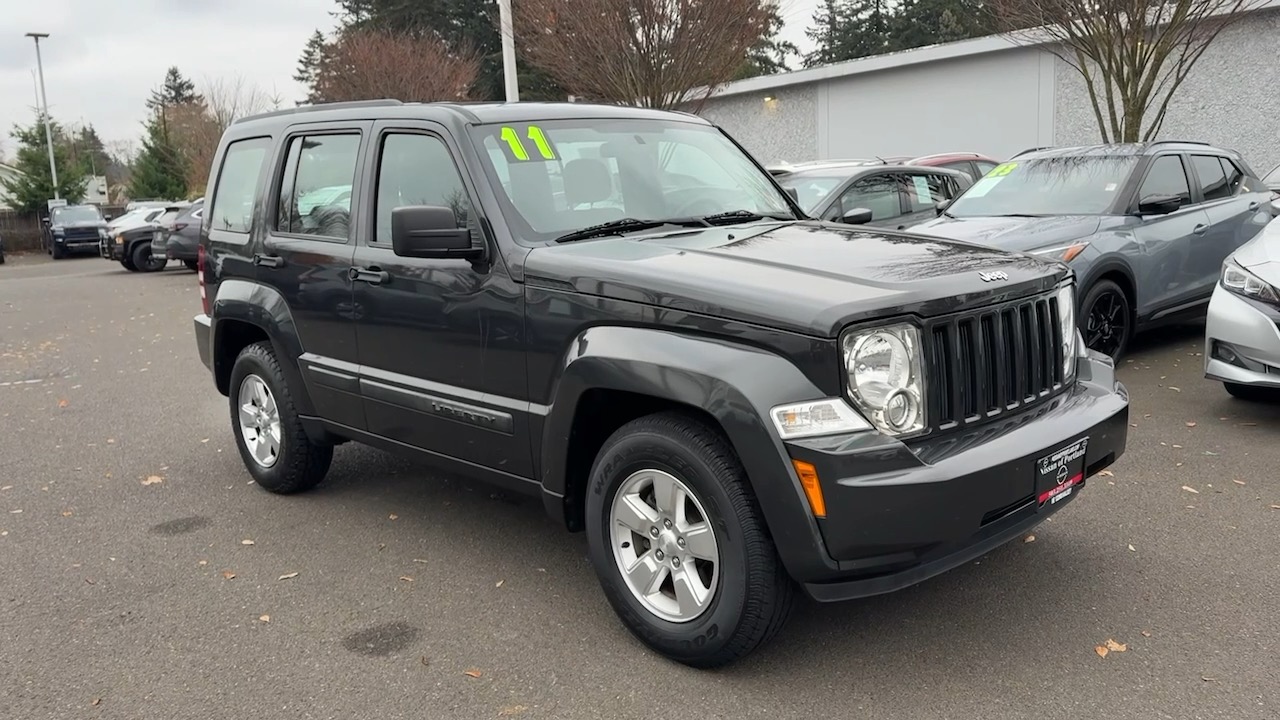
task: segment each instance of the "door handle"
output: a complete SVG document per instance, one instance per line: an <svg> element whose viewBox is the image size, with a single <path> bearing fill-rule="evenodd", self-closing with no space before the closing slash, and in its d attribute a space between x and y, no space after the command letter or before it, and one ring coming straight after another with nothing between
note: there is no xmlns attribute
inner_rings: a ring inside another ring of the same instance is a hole
<svg viewBox="0 0 1280 720"><path fill-rule="evenodd" d="M364 282L374 285L380 285L389 282L391 277L389 272L383 271L376 267L364 268L356 267L352 267L348 273L349 280Z"/></svg>
<svg viewBox="0 0 1280 720"><path fill-rule="evenodd" d="M285 264L283 257L272 255L254 254L252 263L256 266L260 266L274 268L280 268Z"/></svg>
<svg viewBox="0 0 1280 720"><path fill-rule="evenodd" d="M897 230L905 230L907 226L903 225L899 225L898 227L897 225Z"/></svg>
<svg viewBox="0 0 1280 720"><path fill-rule="evenodd" d="M1252 212L1252 211L1256 211L1260 207L1260 203L1256 202L1251 202L1248 206L1248 210Z"/></svg>
<svg viewBox="0 0 1280 720"><path fill-rule="evenodd" d="M1193 234L1198 235L1204 235L1210 227L1206 224L1197 224L1193 229Z"/></svg>

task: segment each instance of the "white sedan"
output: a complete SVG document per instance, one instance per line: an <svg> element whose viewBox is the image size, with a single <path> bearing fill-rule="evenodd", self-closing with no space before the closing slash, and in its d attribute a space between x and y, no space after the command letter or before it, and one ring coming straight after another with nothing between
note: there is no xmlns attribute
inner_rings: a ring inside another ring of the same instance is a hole
<svg viewBox="0 0 1280 720"><path fill-rule="evenodd" d="M1253 239L1236 250L1224 263L1220 280L1212 296L1208 311L1204 357L1206 378L1223 382L1227 391L1235 397L1256 400L1280 400L1280 219L1275 219Z"/></svg>

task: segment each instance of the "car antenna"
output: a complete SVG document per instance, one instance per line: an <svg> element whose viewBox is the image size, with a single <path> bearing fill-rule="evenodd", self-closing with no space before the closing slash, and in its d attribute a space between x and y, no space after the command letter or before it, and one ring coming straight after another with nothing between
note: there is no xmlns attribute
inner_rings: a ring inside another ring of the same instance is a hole
<svg viewBox="0 0 1280 720"><path fill-rule="evenodd" d="M878 160L884 165L889 165L888 161L879 156L875 156L877 160Z"/></svg>

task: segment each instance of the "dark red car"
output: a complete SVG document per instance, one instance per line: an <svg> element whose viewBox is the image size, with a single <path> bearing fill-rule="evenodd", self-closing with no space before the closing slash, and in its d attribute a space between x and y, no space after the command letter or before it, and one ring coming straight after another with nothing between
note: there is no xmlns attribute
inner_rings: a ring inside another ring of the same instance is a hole
<svg viewBox="0 0 1280 720"><path fill-rule="evenodd" d="M889 158L888 160L906 165L936 167L942 167L966 173L974 181L986 175L990 170L999 165L1001 161L973 152L954 152L934 154L913 158L908 157L896 158Z"/></svg>

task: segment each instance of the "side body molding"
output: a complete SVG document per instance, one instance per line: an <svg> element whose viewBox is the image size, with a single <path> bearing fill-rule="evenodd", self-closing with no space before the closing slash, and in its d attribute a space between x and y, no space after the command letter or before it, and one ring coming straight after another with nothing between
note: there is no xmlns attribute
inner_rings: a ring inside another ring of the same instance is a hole
<svg viewBox="0 0 1280 720"><path fill-rule="evenodd" d="M771 406L828 396L784 357L757 348L731 342L655 329L600 326L583 331L571 344L542 433L540 473L548 512L559 519L566 516L566 475L571 432L577 406L584 393L593 389L626 391L680 403L706 412L720 424L741 460L785 565L793 571L822 557L834 568L821 542L817 524L809 510L787 452L767 417Z"/></svg>

